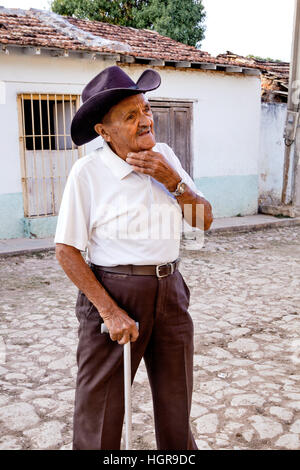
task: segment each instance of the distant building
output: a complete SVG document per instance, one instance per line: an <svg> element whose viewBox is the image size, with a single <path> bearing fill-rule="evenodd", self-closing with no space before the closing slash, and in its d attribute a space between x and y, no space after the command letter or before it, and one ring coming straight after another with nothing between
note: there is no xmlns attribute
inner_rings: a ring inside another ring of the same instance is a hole
<svg viewBox="0 0 300 470"><path fill-rule="evenodd" d="M287 62L266 60L255 58L247 58L227 51L227 53L218 55L216 59L224 59L232 61L237 65L244 66L254 66L261 71L261 94L262 102L270 102L287 103L289 82L289 72L290 64Z"/></svg>

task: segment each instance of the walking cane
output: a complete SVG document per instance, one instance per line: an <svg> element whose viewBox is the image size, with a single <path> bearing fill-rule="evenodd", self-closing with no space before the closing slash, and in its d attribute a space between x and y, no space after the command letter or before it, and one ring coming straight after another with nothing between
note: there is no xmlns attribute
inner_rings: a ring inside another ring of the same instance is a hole
<svg viewBox="0 0 300 470"><path fill-rule="evenodd" d="M131 450L132 446L132 412L131 389L131 343L129 340L124 346L123 350L124 362L124 392L125 414L125 446L126 450ZM108 333L108 328L103 322L101 325L101 333ZM138 321L136 323L137 329L139 326Z"/></svg>

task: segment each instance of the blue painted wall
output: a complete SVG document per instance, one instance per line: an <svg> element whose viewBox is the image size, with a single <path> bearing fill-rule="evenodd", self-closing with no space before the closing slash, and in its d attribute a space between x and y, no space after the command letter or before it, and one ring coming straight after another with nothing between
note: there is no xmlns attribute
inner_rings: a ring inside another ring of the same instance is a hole
<svg viewBox="0 0 300 470"><path fill-rule="evenodd" d="M49 217L29 218L24 218L24 237L29 238L45 238L49 237L54 236L56 228L57 220L57 216L47 216Z"/></svg>
<svg viewBox="0 0 300 470"><path fill-rule="evenodd" d="M258 203L258 175L240 175L236 176L204 177L195 179L195 182L200 191L204 194L206 198L212 205L214 217L229 217L239 215L249 215L257 213Z"/></svg>
<svg viewBox="0 0 300 470"><path fill-rule="evenodd" d="M24 221L23 200L22 193L14 193L10 194L0 194L0 239L11 238L20 238L24 237Z"/></svg>
<svg viewBox="0 0 300 470"><path fill-rule="evenodd" d="M54 236L57 221L57 217L25 218L24 216L23 201L22 193L13 193L9 194L0 194L0 239L21 238L44 238Z"/></svg>

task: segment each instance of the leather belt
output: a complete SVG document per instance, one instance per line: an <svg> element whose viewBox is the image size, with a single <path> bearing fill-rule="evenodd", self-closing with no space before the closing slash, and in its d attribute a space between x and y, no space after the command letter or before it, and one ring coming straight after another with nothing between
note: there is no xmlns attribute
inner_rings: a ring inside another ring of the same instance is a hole
<svg viewBox="0 0 300 470"><path fill-rule="evenodd" d="M96 265L92 263L89 265L93 268L108 272L115 273L133 275L156 275L160 279L168 276L174 273L178 268L180 261L180 257L174 261L165 264L155 265L121 265L109 267L110 266L104 266Z"/></svg>

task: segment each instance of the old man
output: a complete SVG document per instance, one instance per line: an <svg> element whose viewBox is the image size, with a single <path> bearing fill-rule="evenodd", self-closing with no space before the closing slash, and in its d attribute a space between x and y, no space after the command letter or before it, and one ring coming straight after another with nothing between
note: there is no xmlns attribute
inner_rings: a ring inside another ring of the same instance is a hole
<svg viewBox="0 0 300 470"><path fill-rule="evenodd" d="M183 216L190 225L206 230L210 227L212 220L211 206L182 167L179 160L168 145L155 142L152 111L144 94L159 87L161 81L158 73L150 69L144 71L136 83L120 67L114 66L102 71L87 84L82 93L83 103L74 117L71 127L72 140L79 146L101 135L104 145L74 163L67 182L60 209L55 239L57 259L68 276L79 290L76 306L76 314L79 321L77 359L78 369L75 399L73 449L119 449L124 415L122 345L131 341L133 378L143 357L152 391L157 448L161 450L191 450L197 448L189 423L193 383L193 322L188 312L189 290L178 268L181 224ZM101 325L104 321L110 335L101 334ZM87 263L81 255L81 251L87 251Z"/></svg>

